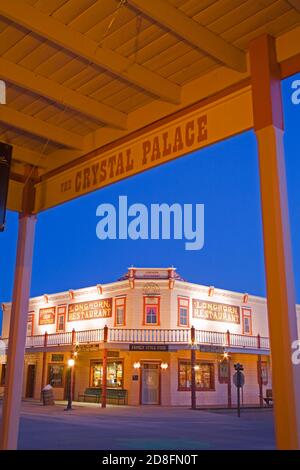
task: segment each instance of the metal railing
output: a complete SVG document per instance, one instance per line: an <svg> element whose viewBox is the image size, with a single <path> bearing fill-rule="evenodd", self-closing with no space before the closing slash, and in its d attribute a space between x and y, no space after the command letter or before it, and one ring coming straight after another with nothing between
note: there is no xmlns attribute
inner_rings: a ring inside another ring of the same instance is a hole
<svg viewBox="0 0 300 470"><path fill-rule="evenodd" d="M258 335L256 336L244 335L227 332L210 331L185 328L185 329L159 329L155 328L151 329L106 328L102 329L64 332L59 333L30 336L26 337L26 348L41 348L65 346L69 346L73 347L77 344L96 344L104 342L113 343L145 343L176 344L189 345L194 334L196 344L248 349L269 349L269 338ZM6 348L8 344L8 338L2 338Z"/></svg>

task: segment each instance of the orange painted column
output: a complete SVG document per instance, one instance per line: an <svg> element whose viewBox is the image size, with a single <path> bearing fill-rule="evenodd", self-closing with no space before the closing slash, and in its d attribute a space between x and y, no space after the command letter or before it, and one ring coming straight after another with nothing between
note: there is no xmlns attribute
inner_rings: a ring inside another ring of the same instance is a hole
<svg viewBox="0 0 300 470"><path fill-rule="evenodd" d="M0 436L0 449L7 450L13 450L17 448L18 439L19 423L23 381L24 357L25 350L28 310L30 291L31 278L36 216L32 214L32 209L34 205L34 188L32 180L29 175L23 191L23 198L22 202L23 210L19 217L18 239L12 303L8 349L7 357L8 357L6 381L6 385L4 393L4 397L2 417L2 424ZM27 170L32 173L30 168Z"/></svg>
<svg viewBox="0 0 300 470"><path fill-rule="evenodd" d="M42 391L46 384L47 376L47 351L46 353L48 338L48 334L49 333L45 332L44 339L44 348L42 366L42 376L41 387L41 391Z"/></svg>
<svg viewBox="0 0 300 470"><path fill-rule="evenodd" d="M104 339L103 358L103 362L102 389L102 393L101 404L102 408L106 408L107 398L107 346L106 348L108 337L108 328L105 324L104 331Z"/></svg>
<svg viewBox="0 0 300 470"><path fill-rule="evenodd" d="M196 372L195 368L196 364L196 354L195 333L195 329L193 325L191 328L191 409L196 409L197 404L196 399Z"/></svg>
<svg viewBox="0 0 300 470"><path fill-rule="evenodd" d="M276 442L278 449L300 449L300 366L294 365L291 360L292 350L292 342L298 339L295 300L288 207L283 139L283 118L280 75L276 55L275 40L266 34L252 41L249 48L251 72L254 122L258 146L262 211L268 310L270 341L273 369L272 378L273 388Z"/></svg>

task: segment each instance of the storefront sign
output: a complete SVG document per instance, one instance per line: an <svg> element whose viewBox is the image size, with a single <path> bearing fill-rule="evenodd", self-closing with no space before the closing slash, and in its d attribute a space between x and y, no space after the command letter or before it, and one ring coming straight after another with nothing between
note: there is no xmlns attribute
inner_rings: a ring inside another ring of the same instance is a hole
<svg viewBox="0 0 300 470"><path fill-rule="evenodd" d="M135 272L135 278L138 279L168 279L169 277L169 273L167 269L165 270L147 270L139 269L139 270Z"/></svg>
<svg viewBox="0 0 300 470"><path fill-rule="evenodd" d="M107 298L98 300L83 302L71 304L68 305L68 321L81 321L94 319L101 318L107 318L112 316L112 298Z"/></svg>
<svg viewBox="0 0 300 470"><path fill-rule="evenodd" d="M36 187L36 211L43 210L139 173L234 135L251 128L253 123L251 92L247 87L243 92L239 92L203 107L188 111L182 115L167 120L154 130L152 126L124 141L107 146L103 146L80 159L75 167L70 167L40 182ZM227 119L226 116L234 116L234 119Z"/></svg>
<svg viewBox="0 0 300 470"><path fill-rule="evenodd" d="M45 325L54 324L55 322L55 307L50 307L46 308L43 308L39 310L39 325Z"/></svg>
<svg viewBox="0 0 300 470"><path fill-rule="evenodd" d="M129 346L129 350L132 351L168 351L168 345L164 345L146 344L130 344Z"/></svg>
<svg viewBox="0 0 300 470"><path fill-rule="evenodd" d="M51 359L52 362L64 362L64 354L52 354Z"/></svg>
<svg viewBox="0 0 300 470"><path fill-rule="evenodd" d="M236 306L214 302L209 301L205 301L198 299L193 299L193 318L205 320L224 322L235 323L240 324L240 307Z"/></svg>
<svg viewBox="0 0 300 470"><path fill-rule="evenodd" d="M107 357L115 358L119 358L120 354L120 352L119 351L109 350L107 352Z"/></svg>
<svg viewBox="0 0 300 470"><path fill-rule="evenodd" d="M100 350L100 345L98 344L83 344L78 347L78 351L81 352L95 352Z"/></svg>
<svg viewBox="0 0 300 470"><path fill-rule="evenodd" d="M199 345L199 351L204 352L212 353L223 354L224 352L224 347L220 346L206 345Z"/></svg>

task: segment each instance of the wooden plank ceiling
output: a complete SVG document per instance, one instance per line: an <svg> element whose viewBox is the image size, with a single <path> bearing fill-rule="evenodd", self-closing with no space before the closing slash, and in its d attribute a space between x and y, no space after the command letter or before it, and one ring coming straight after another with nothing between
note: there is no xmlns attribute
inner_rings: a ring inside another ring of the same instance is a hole
<svg viewBox="0 0 300 470"><path fill-rule="evenodd" d="M29 163L38 167L40 175L58 167L96 148L113 141L139 128L171 113L208 95L211 91L199 87L200 81L220 68L220 77L225 69L235 83L248 76L247 51L249 41L260 34L268 33L278 38L300 27L300 1L295 0L63 0L0 0L0 78L7 84L7 105L0 105L0 140L14 145L14 172L23 173L22 165Z"/></svg>

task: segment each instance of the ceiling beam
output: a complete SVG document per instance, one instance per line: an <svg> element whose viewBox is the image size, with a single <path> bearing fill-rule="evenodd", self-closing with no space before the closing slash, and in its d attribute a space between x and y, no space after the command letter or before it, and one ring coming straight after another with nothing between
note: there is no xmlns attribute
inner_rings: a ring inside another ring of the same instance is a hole
<svg viewBox="0 0 300 470"><path fill-rule="evenodd" d="M149 93L162 99L177 104L180 102L181 88L175 84L157 74L109 49L103 47L95 41L49 16L21 0L1 0L0 5L0 15L5 17L42 37L47 39L80 57L98 66L107 70L119 78L128 82L144 90Z"/></svg>
<svg viewBox="0 0 300 470"><path fill-rule="evenodd" d="M297 11L300 13L300 0L287 0L290 5Z"/></svg>
<svg viewBox="0 0 300 470"><path fill-rule="evenodd" d="M14 161L18 163L27 164L31 165L36 166L42 169L46 169L48 166L46 162L45 163L46 156L41 157L42 148L41 147L41 152L24 147L16 145L12 143L9 144L13 146L13 152L12 156ZM0 138L3 142L10 143L4 139Z"/></svg>
<svg viewBox="0 0 300 470"><path fill-rule="evenodd" d="M0 58L0 74L1 78L16 85L57 103L60 105L64 105L71 109L97 120L110 126L121 129L126 129L127 123L127 118L126 114L118 111L111 107L96 101L88 97L78 93L68 88L20 66L4 59Z"/></svg>
<svg viewBox="0 0 300 470"><path fill-rule="evenodd" d="M186 41L206 54L210 55L215 60L231 68L240 72L245 72L247 68L246 54L236 47L230 44L207 28L201 25L164 0L126 0L130 5L157 22Z"/></svg>
<svg viewBox="0 0 300 470"><path fill-rule="evenodd" d="M7 105L0 105L0 121L7 125L26 132L34 136L37 136L63 145L69 148L84 149L84 138L62 128L20 112L8 107Z"/></svg>

